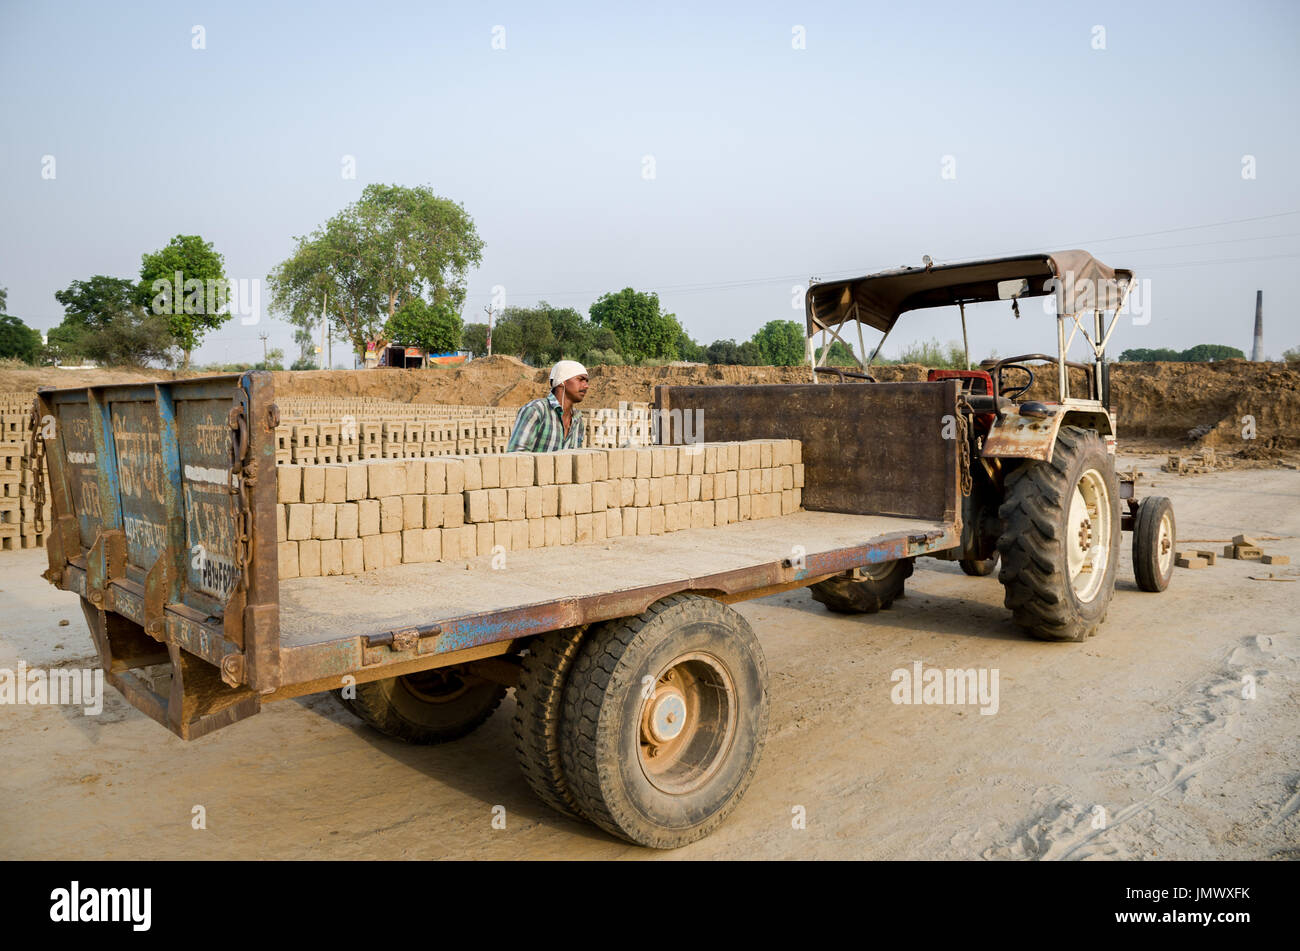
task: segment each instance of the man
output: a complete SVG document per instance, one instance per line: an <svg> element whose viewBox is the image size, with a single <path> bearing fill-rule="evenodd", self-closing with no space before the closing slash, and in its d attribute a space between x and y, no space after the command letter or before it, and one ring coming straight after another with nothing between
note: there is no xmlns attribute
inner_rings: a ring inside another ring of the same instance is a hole
<svg viewBox="0 0 1300 951"><path fill-rule="evenodd" d="M553 365L549 378L551 392L547 397L531 401L523 406L518 413L506 451L548 452L563 449L582 448L585 434L585 424L580 411L574 407L585 398L589 386L586 368L576 361L562 360Z"/></svg>

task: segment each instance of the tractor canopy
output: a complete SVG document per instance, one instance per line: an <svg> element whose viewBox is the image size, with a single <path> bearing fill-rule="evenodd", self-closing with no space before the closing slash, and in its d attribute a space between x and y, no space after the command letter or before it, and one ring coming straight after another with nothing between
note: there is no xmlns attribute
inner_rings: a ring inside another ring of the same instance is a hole
<svg viewBox="0 0 1300 951"><path fill-rule="evenodd" d="M888 333L904 311L970 303L1057 295L1057 313L1061 316L1096 310L1106 311L1118 308L1133 277L1131 271L1108 267L1084 250L1070 250L919 267L905 267L849 279L813 284L806 295L807 336L854 320Z"/></svg>

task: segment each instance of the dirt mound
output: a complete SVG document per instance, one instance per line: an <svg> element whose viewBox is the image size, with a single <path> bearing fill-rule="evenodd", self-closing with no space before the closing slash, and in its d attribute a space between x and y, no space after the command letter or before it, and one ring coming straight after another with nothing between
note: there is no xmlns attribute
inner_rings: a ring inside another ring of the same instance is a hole
<svg viewBox="0 0 1300 951"><path fill-rule="evenodd" d="M1251 425L1259 447L1300 448L1300 366L1231 360L1212 363L1113 363L1111 377L1121 440L1148 440L1170 445L1187 445L1189 432L1196 431L1195 443L1232 449L1248 444ZM515 407L546 394L546 368L533 368L509 356L492 356L455 369L281 372L274 375L277 394L292 396L365 396L406 402ZM700 385L809 382L811 375L807 367L759 367L681 365L657 367L591 366L589 407L616 407L620 401L650 402L657 384ZM39 385L74 386L176 378L198 374L156 370L69 370L0 368L0 391L33 390ZM873 374L882 382L924 380L926 369L918 365L874 367ZM1027 393L1030 397L1055 398L1054 374L1049 366ZM1008 376L1008 383L1017 383L1024 378ZM1073 384L1082 390L1082 375Z"/></svg>

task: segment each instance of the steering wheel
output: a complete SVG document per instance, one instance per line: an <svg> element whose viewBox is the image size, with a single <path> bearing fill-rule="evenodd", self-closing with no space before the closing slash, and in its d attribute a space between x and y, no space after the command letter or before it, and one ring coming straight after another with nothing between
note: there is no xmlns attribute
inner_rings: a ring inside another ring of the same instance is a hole
<svg viewBox="0 0 1300 951"><path fill-rule="evenodd" d="M1035 374L1027 365L1015 363L1002 364L998 369L1000 381L1002 372L1008 369L1016 369L1025 372L1028 376L1028 382L1021 387L1012 389L1009 391L1003 391L1000 395L1013 400L1028 391L1032 386L1035 380Z"/></svg>

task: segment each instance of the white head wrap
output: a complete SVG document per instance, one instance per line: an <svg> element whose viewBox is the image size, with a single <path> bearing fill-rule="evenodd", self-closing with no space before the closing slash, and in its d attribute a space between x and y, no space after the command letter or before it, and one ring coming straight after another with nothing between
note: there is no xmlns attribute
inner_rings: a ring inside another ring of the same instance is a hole
<svg viewBox="0 0 1300 951"><path fill-rule="evenodd" d="M571 360L561 360L554 365L550 373L550 388L553 389L575 376L587 374L587 370L581 363Z"/></svg>

